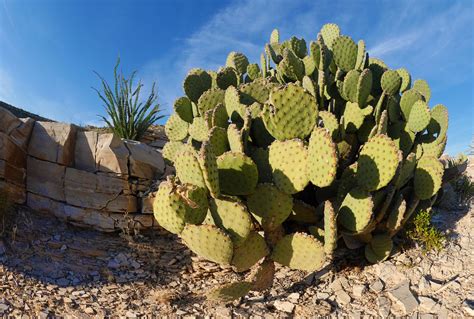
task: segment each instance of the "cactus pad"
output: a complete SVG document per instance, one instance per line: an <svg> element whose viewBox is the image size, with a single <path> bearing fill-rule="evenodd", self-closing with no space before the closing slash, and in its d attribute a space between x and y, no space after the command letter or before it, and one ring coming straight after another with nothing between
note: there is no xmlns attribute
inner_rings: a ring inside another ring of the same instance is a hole
<svg viewBox="0 0 474 319"><path fill-rule="evenodd" d="M235 124L232 124L228 126L227 131L227 136L229 144L230 150L233 152L237 152L244 153L244 149L243 138L242 133Z"/></svg>
<svg viewBox="0 0 474 319"><path fill-rule="evenodd" d="M339 209L338 216L338 221L348 232L355 233L360 233L364 231L372 219L374 205L372 197L368 192L360 188L354 188L345 197Z"/></svg>
<svg viewBox="0 0 474 319"><path fill-rule="evenodd" d="M219 88L223 90L226 90L229 86L233 86L237 87L239 79L239 77L235 69L231 67L227 67L220 69L216 76L216 83Z"/></svg>
<svg viewBox="0 0 474 319"><path fill-rule="evenodd" d="M161 183L153 204L154 216L160 226L172 233L177 234L181 233L185 226L186 204L182 199L178 193L174 191L174 184L170 181L165 181Z"/></svg>
<svg viewBox="0 0 474 319"><path fill-rule="evenodd" d="M234 243L234 246L239 246L245 241L252 228L252 223L250 215L247 211L246 207L240 202L236 200L224 199L214 199L210 201L210 209L213 220L216 226L218 226L229 234Z"/></svg>
<svg viewBox="0 0 474 319"><path fill-rule="evenodd" d="M280 264L294 269L307 271L311 272L320 269L323 265L325 261L325 254L323 246L317 239L310 235L303 233L293 233L295 234L288 235L282 238L275 246L271 256L272 259Z"/></svg>
<svg viewBox="0 0 474 319"><path fill-rule="evenodd" d="M242 282L236 282L225 284L210 291L206 295L209 300L212 300L224 302L230 302L245 296L250 291L253 286L251 282L244 281Z"/></svg>
<svg viewBox="0 0 474 319"><path fill-rule="evenodd" d="M234 249L232 264L238 272L242 272L248 270L260 260L269 254L269 249L263 237L256 232L252 231L247 237L245 241L239 246Z"/></svg>
<svg viewBox="0 0 474 319"><path fill-rule="evenodd" d="M191 101L197 103L199 98L202 94L204 92L211 88L212 83L212 79L210 75L205 71L201 69L192 69L188 74L185 79L183 85L184 91Z"/></svg>
<svg viewBox="0 0 474 319"><path fill-rule="evenodd" d="M322 216L321 212L317 210L314 206L308 204L300 200L294 200L292 212L288 218L288 220L296 221L297 222L307 224L316 224L321 220Z"/></svg>
<svg viewBox="0 0 474 319"><path fill-rule="evenodd" d="M429 124L427 128L431 134L437 134L437 141L443 140L446 136L447 131L448 127L448 112L446 107L441 104L437 104L431 111L431 119Z"/></svg>
<svg viewBox="0 0 474 319"><path fill-rule="evenodd" d="M411 131L416 133L423 131L427 127L430 122L431 117L429 109L426 103L420 100L414 103L410 112L407 123L407 128Z"/></svg>
<svg viewBox="0 0 474 319"><path fill-rule="evenodd" d="M319 111L319 116L321 119L323 123L323 127L328 130L333 141L337 141L339 138L339 125L338 121L336 117L333 113L326 111L321 111L320 113Z"/></svg>
<svg viewBox="0 0 474 319"><path fill-rule="evenodd" d="M345 131L349 133L353 133L357 131L362 125L364 121L364 117L365 117L362 111L357 103L349 102L347 102L346 105L344 112L344 123L343 121Z"/></svg>
<svg viewBox="0 0 474 319"><path fill-rule="evenodd" d="M293 194L303 190L309 182L309 178L307 172L307 165L308 151L302 140L294 139L282 142L278 141L273 142L269 149L269 162L272 169L273 179L276 186L285 193ZM291 154L291 156L285 156L285 154Z"/></svg>
<svg viewBox="0 0 474 319"><path fill-rule="evenodd" d="M192 138L197 141L202 142L206 140L208 136L208 129L207 124L204 118L202 117L195 117L192 123L189 127L189 133Z"/></svg>
<svg viewBox="0 0 474 319"><path fill-rule="evenodd" d="M233 253L233 244L231 238L220 229L218 227L211 225L196 225L188 224L183 230L181 234L181 238L189 249L199 256L214 262L225 264L230 264Z"/></svg>
<svg viewBox="0 0 474 319"><path fill-rule="evenodd" d="M177 99L176 99L174 103L174 108L175 112L179 115L181 119L189 123L192 123L193 117L192 105L191 102L188 97L181 97Z"/></svg>
<svg viewBox="0 0 474 319"><path fill-rule="evenodd" d="M200 114L203 115L209 110L214 108L219 104L220 104L224 103L224 99L225 91L219 88L212 88L202 93L200 97L197 104L198 108Z"/></svg>
<svg viewBox="0 0 474 319"><path fill-rule="evenodd" d="M271 135L280 140L285 140L295 138L303 138L307 137L315 126L318 112L317 105L315 98L301 87L291 84L281 88L272 90L270 94L270 100L271 106L268 110L267 117L263 117L266 126Z"/></svg>
<svg viewBox="0 0 474 319"><path fill-rule="evenodd" d="M400 93L402 93L409 89L411 85L411 76L409 72L404 68L400 68L396 70L396 71L401 78L402 80L400 87Z"/></svg>
<svg viewBox="0 0 474 319"><path fill-rule="evenodd" d="M369 140L362 148L358 161L357 177L359 185L370 191L377 190L387 185L391 181L395 174L398 164L398 149L392 140L385 135L376 135Z"/></svg>
<svg viewBox="0 0 474 319"><path fill-rule="evenodd" d="M315 128L312 133L309 141L307 167L307 174L311 182L318 187L325 187L331 185L336 176L338 158L335 144L333 143L328 131L323 128Z"/></svg>
<svg viewBox="0 0 474 319"><path fill-rule="evenodd" d="M252 290L257 291L264 291L272 286L275 274L275 263L270 259L266 259L259 267L253 277L253 283Z"/></svg>
<svg viewBox="0 0 474 319"><path fill-rule="evenodd" d="M202 173L203 178L208 189L212 197L216 198L220 195L220 191L219 178L216 157L211 143L207 141L202 144L198 159Z"/></svg>
<svg viewBox="0 0 474 319"><path fill-rule="evenodd" d="M387 259L390 255L391 251L393 247L393 243L390 237L386 234L381 234L373 236L373 237L369 244L366 245L365 250L365 255L367 260L371 263L377 263Z"/></svg>
<svg viewBox="0 0 474 319"><path fill-rule="evenodd" d="M258 181L261 183L272 182L273 178L272 173L272 169L269 162L269 153L268 149L259 148L255 148L252 150L251 157L252 159L257 166L258 170L258 177L259 175Z"/></svg>
<svg viewBox="0 0 474 319"><path fill-rule="evenodd" d="M337 244L337 228L336 215L332 204L329 200L324 203L324 248L326 255L331 256L336 248Z"/></svg>
<svg viewBox="0 0 474 319"><path fill-rule="evenodd" d="M227 152L218 157L217 162L221 191L226 194L231 195L247 195L252 193L255 189L258 179L258 172L257 167L250 157L248 157L242 153L234 152Z"/></svg>
<svg viewBox="0 0 474 319"><path fill-rule="evenodd" d="M339 26L333 23L328 23L323 26L320 32L324 41L325 44L330 48L332 48L333 43L335 39L339 37L340 33L340 31Z"/></svg>
<svg viewBox="0 0 474 319"><path fill-rule="evenodd" d="M169 163L173 163L175 159L176 154L179 152L184 145L182 142L178 141L171 141L167 143L163 146L162 153L163 158L169 162Z"/></svg>
<svg viewBox="0 0 474 319"><path fill-rule="evenodd" d="M400 106L404 120L409 120L409 116L413 106L417 101L423 101L423 96L417 91L413 89L409 89L402 94L400 101Z"/></svg>
<svg viewBox="0 0 474 319"><path fill-rule="evenodd" d="M239 74L243 74L246 73L249 62L247 58L244 54L237 52L232 52L227 56L226 65L227 67L231 67L235 69Z"/></svg>
<svg viewBox="0 0 474 319"><path fill-rule="evenodd" d="M174 161L177 176L182 183L189 183L200 187L207 188L200 165L200 164L194 152L183 148L183 150L177 153L175 157L175 163Z"/></svg>
<svg viewBox="0 0 474 319"><path fill-rule="evenodd" d="M389 216L388 215L386 226L390 233L390 234L394 234L399 230L402 225L402 223L406 209L406 202L403 197L402 194L399 194L391 209Z"/></svg>
<svg viewBox="0 0 474 319"><path fill-rule="evenodd" d="M230 149L228 140L227 135L227 130L221 127L214 127L210 130L208 140L210 144L211 144L215 155L218 156L226 152Z"/></svg>
<svg viewBox="0 0 474 319"><path fill-rule="evenodd" d="M165 131L166 135L170 140L175 141L180 141L186 138L188 134L188 128L189 124L186 121L182 120L180 116L176 114L172 114L169 118L165 125Z"/></svg>
<svg viewBox="0 0 474 319"><path fill-rule="evenodd" d="M353 69L354 69L356 64L358 51L357 45L355 43L350 37L346 36L340 36L336 38L332 44L332 47L334 56L334 60L339 69L343 70L344 72L348 72Z"/></svg>
<svg viewBox="0 0 474 319"><path fill-rule="evenodd" d="M285 221L292 212L293 200L291 196L280 191L273 184L259 184L254 193L248 196L247 201L248 208L253 215L265 229L273 229L280 225Z"/></svg>
<svg viewBox="0 0 474 319"><path fill-rule="evenodd" d="M413 89L417 91L422 94L426 102L428 103L431 97L431 90L428 84L425 80L419 79L415 81L413 85Z"/></svg>
<svg viewBox="0 0 474 319"><path fill-rule="evenodd" d="M414 188L416 196L422 200L428 199L437 193L441 186L444 169L442 164L436 157L432 156L423 156L418 162L415 172L414 179Z"/></svg>
<svg viewBox="0 0 474 319"><path fill-rule="evenodd" d="M384 93L388 95L394 95L398 93L399 92L402 81L402 79L397 71L393 70L389 70L384 72L381 78L381 86Z"/></svg>

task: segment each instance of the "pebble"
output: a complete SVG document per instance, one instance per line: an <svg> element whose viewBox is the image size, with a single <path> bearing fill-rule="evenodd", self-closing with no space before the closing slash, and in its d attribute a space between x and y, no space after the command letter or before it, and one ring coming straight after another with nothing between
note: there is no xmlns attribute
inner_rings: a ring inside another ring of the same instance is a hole
<svg viewBox="0 0 474 319"><path fill-rule="evenodd" d="M389 296L391 296L403 309L406 314L409 314L416 310L418 306L418 302L411 291L408 282L404 282L404 283L400 285L396 288L388 292Z"/></svg>
<svg viewBox="0 0 474 319"><path fill-rule="evenodd" d="M371 290L377 293L381 292L384 288L384 284L383 283L380 279L376 279L369 287Z"/></svg>
<svg viewBox="0 0 474 319"><path fill-rule="evenodd" d="M86 307L84 311L86 312L84 313L91 315L95 314L95 311L90 307Z"/></svg>
<svg viewBox="0 0 474 319"><path fill-rule="evenodd" d="M351 300L351 298L348 293L347 293L342 289L335 292L335 296L338 303L342 305L348 304Z"/></svg>
<svg viewBox="0 0 474 319"><path fill-rule="evenodd" d="M9 306L3 303L0 303L0 313L2 313L8 310Z"/></svg>
<svg viewBox="0 0 474 319"><path fill-rule="evenodd" d="M363 294L366 290L366 286L364 285L354 285L352 291L355 297L361 298Z"/></svg>
<svg viewBox="0 0 474 319"><path fill-rule="evenodd" d="M288 295L287 299L292 302L295 303L297 302L300 297L300 294L298 293L290 293L292 294Z"/></svg>
<svg viewBox="0 0 474 319"><path fill-rule="evenodd" d="M292 303L287 301L282 301L278 300L274 302L274 306L277 310L282 311L288 313L292 313L295 307L296 306Z"/></svg>
<svg viewBox="0 0 474 319"><path fill-rule="evenodd" d="M436 307L437 306L437 302L431 298L422 296L420 296L418 297L419 303L419 309L421 312L428 313L436 313L439 307L440 306Z"/></svg>
<svg viewBox="0 0 474 319"><path fill-rule="evenodd" d="M385 297L381 296L383 297L378 297L377 301L378 309L379 307L378 311L379 315L383 318L387 318L390 314L391 303L389 299L386 297Z"/></svg>

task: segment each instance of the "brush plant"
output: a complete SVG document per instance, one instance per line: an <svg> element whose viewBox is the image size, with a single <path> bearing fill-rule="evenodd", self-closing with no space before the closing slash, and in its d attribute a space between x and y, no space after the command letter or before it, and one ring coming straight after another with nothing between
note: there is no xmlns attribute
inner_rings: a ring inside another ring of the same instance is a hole
<svg viewBox="0 0 474 319"><path fill-rule="evenodd" d="M166 123L165 130L170 141L163 148L163 156L176 167L176 175L161 183L154 204L155 218L162 227L175 234L196 254L215 263L232 265L237 272L252 270L245 281L227 284L210 292L209 297L226 301L241 297L251 290L264 290L271 286L276 264L311 272L319 269L331 260L337 246L343 244L350 248L362 248L367 260L374 264L389 257L393 247L392 239L403 227L414 211L431 206L441 186L444 168L439 159L447 141L448 115L446 107L440 104L430 108L431 89L425 80L413 80L406 69L390 69L383 61L369 56L363 40L356 42L341 33L337 24L325 24L316 39L308 42L295 36L281 42L278 30L273 31L258 63L250 63L244 53L230 52L225 65L216 71L192 69L183 81L184 95L176 100L173 114Z"/></svg>
<svg viewBox="0 0 474 319"><path fill-rule="evenodd" d="M140 100L140 94L143 87L140 79L135 86L134 79L135 81L136 71L132 72L128 78L123 75L122 71L118 69L120 62L119 58L114 68L114 83L112 88L102 76L95 72L101 81L102 88L102 92L94 88L100 98L104 104L108 117L99 116L113 132L122 138L133 140L139 140L144 134L150 126L163 117L160 113L160 108L158 103L156 103L157 97L155 87L155 83L153 83L150 94L145 101Z"/></svg>

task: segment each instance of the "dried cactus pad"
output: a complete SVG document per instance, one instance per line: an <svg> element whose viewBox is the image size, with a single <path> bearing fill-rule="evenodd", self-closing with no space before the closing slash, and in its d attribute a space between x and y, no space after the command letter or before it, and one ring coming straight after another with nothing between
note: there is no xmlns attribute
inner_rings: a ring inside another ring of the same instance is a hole
<svg viewBox="0 0 474 319"><path fill-rule="evenodd" d="M331 185L336 176L338 160L336 146L332 140L328 130L324 128L315 128L313 131L309 140L307 167L307 173L310 180L313 184L319 187L325 187Z"/></svg>
<svg viewBox="0 0 474 319"><path fill-rule="evenodd" d="M283 142L276 140L271 145L269 149L269 163L272 168L273 180L276 186L285 193L293 194L303 190L309 182L309 178L307 172L307 164L308 152L302 140L294 139ZM287 155L291 153L291 157Z"/></svg>
<svg viewBox="0 0 474 319"><path fill-rule="evenodd" d="M263 237L256 232L252 231L248 236L246 240L239 246L235 248L232 261L232 265L235 266L238 272L242 272L248 270L260 260L269 254L269 250L267 245Z"/></svg>
<svg viewBox="0 0 474 319"><path fill-rule="evenodd" d="M230 236L236 246L241 245L246 239L252 229L252 221L245 205L236 200L226 199L212 199L210 202L210 209L213 220L216 226L218 226L226 231Z"/></svg>
<svg viewBox="0 0 474 319"><path fill-rule="evenodd" d="M165 125L165 133L168 138L173 141L180 141L186 138L188 134L188 129L189 125L186 121L182 120L180 116L176 114L172 114L169 118Z"/></svg>
<svg viewBox="0 0 474 319"><path fill-rule="evenodd" d="M293 269L308 271L314 271L321 268L325 261L325 254L323 246L317 239L310 235L303 233L295 233L283 237L275 246L271 256L273 260L285 266L287 266Z"/></svg>
<svg viewBox="0 0 474 319"><path fill-rule="evenodd" d="M223 231L217 227L212 225L193 225L189 224L182 230L181 237L188 248L196 254L204 258L217 263L226 264L230 264L233 254L233 244L231 238Z"/></svg>
<svg viewBox="0 0 474 319"><path fill-rule="evenodd" d="M279 190L272 184L259 184L254 193L247 197L247 204L250 211L263 227L267 229L272 229L280 225L286 220L292 211L293 201L291 196Z"/></svg>
<svg viewBox="0 0 474 319"><path fill-rule="evenodd" d="M387 259L390 255L391 251L393 247L393 243L392 240L388 234L381 234L373 236L373 237L369 244L366 245L365 250L365 255L367 260L371 263L377 263Z"/></svg>
<svg viewBox="0 0 474 319"><path fill-rule="evenodd" d="M253 283L252 290L257 291L264 291L271 287L273 283L275 272L275 262L270 259L266 259L259 267L253 277Z"/></svg>
<svg viewBox="0 0 474 319"><path fill-rule="evenodd" d="M238 152L227 152L218 157L217 162L221 192L230 195L246 195L250 194L254 191L258 181L258 172L257 167L250 157Z"/></svg>
<svg viewBox="0 0 474 319"><path fill-rule="evenodd" d="M310 134L316 123L318 112L317 104L314 96L307 92L303 88L291 83L282 88L276 88L271 91L270 96L271 107L269 113L269 118L263 117L266 126L271 135L280 140L286 140L294 138L304 139Z"/></svg>
<svg viewBox="0 0 474 319"><path fill-rule="evenodd" d="M395 174L398 164L398 149L392 140L385 135L376 135L369 140L363 147L358 160L357 179L360 186L365 188L370 191L375 191L387 185L391 181Z"/></svg>
<svg viewBox="0 0 474 319"><path fill-rule="evenodd" d="M418 162L415 172L414 181L414 185L415 193L420 199L424 200L430 198L437 193L441 186L444 169L442 164L436 157L432 156L423 156Z"/></svg>
<svg viewBox="0 0 474 319"><path fill-rule="evenodd" d="M340 207L338 215L338 222L348 231L354 233L359 233L364 231L369 224L372 218L374 205L372 197L368 192L360 188L354 188L345 197Z"/></svg>
<svg viewBox="0 0 474 319"><path fill-rule="evenodd" d="M215 300L223 302L230 302L245 296L252 288L252 282L242 281L244 282L235 282L223 285L210 291L210 292L206 294L207 298L211 300Z"/></svg>

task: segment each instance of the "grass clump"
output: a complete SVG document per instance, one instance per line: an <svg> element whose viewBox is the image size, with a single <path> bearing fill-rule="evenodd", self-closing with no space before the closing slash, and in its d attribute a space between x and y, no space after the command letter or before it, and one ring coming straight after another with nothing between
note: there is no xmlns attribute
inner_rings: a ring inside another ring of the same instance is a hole
<svg viewBox="0 0 474 319"><path fill-rule="evenodd" d="M443 248L446 238L443 233L434 226L431 221L433 214L431 210L420 210L412 219L406 232L406 235L408 239L422 247L423 252L426 253L433 250L439 251Z"/></svg>
<svg viewBox="0 0 474 319"><path fill-rule="evenodd" d="M124 139L139 140L144 134L150 126L163 117L160 113L160 105L156 103L157 95L154 82L150 94L145 101L140 101L139 97L143 86L140 79L137 85L134 84L135 76L137 72L135 70L128 78L123 75L122 71L118 71L120 60L119 58L114 68L114 83L113 88L109 86L106 80L96 72L101 81L102 87L102 92L94 88L101 100L105 103L105 107L108 117L100 116L109 128L116 134Z"/></svg>

